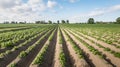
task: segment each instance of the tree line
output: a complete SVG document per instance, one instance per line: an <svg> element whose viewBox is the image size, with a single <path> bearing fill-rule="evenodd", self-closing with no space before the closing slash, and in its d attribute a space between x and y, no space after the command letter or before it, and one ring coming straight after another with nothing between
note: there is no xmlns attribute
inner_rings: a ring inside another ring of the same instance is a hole
<svg viewBox="0 0 120 67"><path fill-rule="evenodd" d="M95 22L94 19L95 18L89 18L87 22L89 24L96 24L94 23L99 24L104 24L109 23L113 24L111 23L116 24L120 24L120 18L119 16L116 20L116 22L105 22L99 21Z"/></svg>
<svg viewBox="0 0 120 67"><path fill-rule="evenodd" d="M9 22L10 21L5 21L2 23L7 24L26 24L27 22L26 21L22 22L13 21Z"/></svg>
<svg viewBox="0 0 120 67"><path fill-rule="evenodd" d="M43 20L41 21L35 21L35 24L56 24L56 23L50 20L47 22ZM22 22L13 21L9 22L10 21L5 21L2 23L7 24L27 24L27 22L26 21ZM65 24L69 24L69 20L57 20L57 24L61 24L59 23Z"/></svg>
<svg viewBox="0 0 120 67"><path fill-rule="evenodd" d="M106 23L113 24L120 24L120 17L118 17L115 22L109 22L97 21L95 22L94 18L89 18L87 22L87 24L108 24ZM56 24L56 23L50 20L47 22L43 20L41 21L35 21L35 24ZM7 24L27 24L27 22L26 21L22 22L13 21L9 22L10 21L6 21L2 23ZM69 24L69 20L57 20L57 24L61 24L59 23L65 24Z"/></svg>
<svg viewBox="0 0 120 67"><path fill-rule="evenodd" d="M36 24L56 24L56 23L50 20L48 22L42 21L35 21ZM61 24L59 23L65 24L69 24L69 20L57 20L57 24Z"/></svg>

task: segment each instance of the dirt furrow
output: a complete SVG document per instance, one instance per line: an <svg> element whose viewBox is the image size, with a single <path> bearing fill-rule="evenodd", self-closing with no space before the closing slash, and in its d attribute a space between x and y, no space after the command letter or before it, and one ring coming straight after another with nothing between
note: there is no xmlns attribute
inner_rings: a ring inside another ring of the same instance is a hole
<svg viewBox="0 0 120 67"><path fill-rule="evenodd" d="M38 34L38 33L37 33L33 35L26 38L26 40L21 40L18 42L14 44L13 45L17 46L21 44L30 38L31 38ZM0 53L2 53L6 51L6 50L10 50L15 47L11 47L9 48L0 49ZM44 32L42 31L40 32L39 33Z"/></svg>
<svg viewBox="0 0 120 67"><path fill-rule="evenodd" d="M42 35L44 35L44 33L42 34L30 42L24 46L13 52L5 57L3 61L0 62L0 67L4 67L14 60L21 51L25 50L30 46L36 42L39 38L41 38Z"/></svg>
<svg viewBox="0 0 120 67"><path fill-rule="evenodd" d="M18 60L17 67L29 67L29 66L32 62L36 56L43 46L44 44L45 43L52 32L53 30L46 36L45 35L45 39L44 37L40 42L40 44L35 47L34 50L33 50L24 58L19 61Z"/></svg>
<svg viewBox="0 0 120 67"><path fill-rule="evenodd" d="M63 48L62 46L63 50L64 54L65 54L66 62L66 67L73 67L74 65L72 62L72 60L70 56L70 51L68 49L67 44L65 40L65 37L64 37L62 32L60 28L60 32L62 37L63 45L62 43Z"/></svg>
<svg viewBox="0 0 120 67"><path fill-rule="evenodd" d="M120 59L116 57L112 54L111 54L108 52L104 51L104 49L102 48L100 48L93 43L86 39L74 33L75 35L83 40L90 45L97 49L101 52L104 54L102 55L106 55L106 59L110 62L108 63L111 63L115 66L119 67L120 65L119 60L120 62Z"/></svg>
<svg viewBox="0 0 120 67"><path fill-rule="evenodd" d="M21 30L32 29L30 28L26 28L28 27L24 28L12 29L0 31L0 33L10 32L13 31L17 31Z"/></svg>
<svg viewBox="0 0 120 67"><path fill-rule="evenodd" d="M77 43L79 47L82 47L80 48L84 50L83 51L87 54L89 58L95 66L96 67L112 67L109 63L108 65L108 61L107 63L104 59L102 59L99 57L91 53L87 47L85 46L78 40L71 34L66 30L66 31L69 35L69 37L70 35L72 39ZM98 61L100 62L102 63L98 63Z"/></svg>
<svg viewBox="0 0 120 67"><path fill-rule="evenodd" d="M108 44L104 42L91 37L80 32L77 32L84 37L85 37L101 45L105 47L107 47L111 49L112 50L117 51L115 52L120 52L120 49L115 47L112 45Z"/></svg>
<svg viewBox="0 0 120 67"><path fill-rule="evenodd" d="M53 63L53 67L62 67L59 60L60 49L62 44L59 44L59 29L57 32L57 39L55 51L55 55Z"/></svg>
<svg viewBox="0 0 120 67"><path fill-rule="evenodd" d="M53 67L54 63L55 50L56 43L57 39L57 29L56 29L54 34L53 39L54 40L50 41L47 51L44 56L44 60L42 64L41 63L40 67Z"/></svg>
<svg viewBox="0 0 120 67"><path fill-rule="evenodd" d="M68 48L71 58L73 65L73 67L89 67L85 60L84 59L80 59L72 47L71 44L68 40L68 39L65 34L63 30L62 32L66 42L66 44Z"/></svg>

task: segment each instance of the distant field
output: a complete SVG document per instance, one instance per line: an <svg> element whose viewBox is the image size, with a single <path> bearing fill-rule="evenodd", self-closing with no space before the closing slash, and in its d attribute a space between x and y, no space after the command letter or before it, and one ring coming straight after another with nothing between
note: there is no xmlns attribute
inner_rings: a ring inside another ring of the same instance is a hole
<svg viewBox="0 0 120 67"><path fill-rule="evenodd" d="M0 24L0 67L120 67L120 24L58 24L60 25L56 24Z"/></svg>

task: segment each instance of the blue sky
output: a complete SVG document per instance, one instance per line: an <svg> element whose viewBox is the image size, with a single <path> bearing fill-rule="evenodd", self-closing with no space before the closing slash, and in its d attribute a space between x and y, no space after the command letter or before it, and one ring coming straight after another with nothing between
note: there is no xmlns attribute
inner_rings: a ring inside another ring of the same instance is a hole
<svg viewBox="0 0 120 67"><path fill-rule="evenodd" d="M73 23L78 22L85 22L89 19L88 18L92 17L96 20L94 21L116 21L114 20L118 17L120 17L120 0L1 0L0 3L0 20L1 22L6 21L24 21L33 22L37 20L47 20L45 21L51 20L56 22L58 20L71 20L69 21Z"/></svg>

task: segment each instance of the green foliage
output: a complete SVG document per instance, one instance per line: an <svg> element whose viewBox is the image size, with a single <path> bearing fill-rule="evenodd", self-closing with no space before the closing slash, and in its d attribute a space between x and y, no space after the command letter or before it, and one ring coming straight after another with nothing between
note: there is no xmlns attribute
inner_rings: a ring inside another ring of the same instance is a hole
<svg viewBox="0 0 120 67"><path fill-rule="evenodd" d="M61 33L60 32L59 30L59 44L63 44L62 37Z"/></svg>
<svg viewBox="0 0 120 67"><path fill-rule="evenodd" d="M66 23L65 20L61 20L62 24L65 24Z"/></svg>
<svg viewBox="0 0 120 67"><path fill-rule="evenodd" d="M48 23L51 24L52 24L52 21L49 20Z"/></svg>
<svg viewBox="0 0 120 67"><path fill-rule="evenodd" d="M35 59L34 64L42 64L43 62L44 56L43 58L43 54L43 53L39 55L41 56L38 56L36 60Z"/></svg>
<svg viewBox="0 0 120 67"><path fill-rule="evenodd" d="M69 24L69 20L66 20L66 23Z"/></svg>
<svg viewBox="0 0 120 67"><path fill-rule="evenodd" d="M21 58L26 57L27 56L27 52L23 51L19 54L20 55L17 57Z"/></svg>
<svg viewBox="0 0 120 67"><path fill-rule="evenodd" d="M119 52L117 52L113 54L115 55L113 56L120 58L120 53Z"/></svg>
<svg viewBox="0 0 120 67"><path fill-rule="evenodd" d="M17 65L18 64L14 63L9 66L7 67L17 67Z"/></svg>
<svg viewBox="0 0 120 67"><path fill-rule="evenodd" d="M106 51L111 51L111 49L107 47L108 48L103 49Z"/></svg>
<svg viewBox="0 0 120 67"><path fill-rule="evenodd" d="M57 21L58 25L60 22L58 19Z"/></svg>
<svg viewBox="0 0 120 67"><path fill-rule="evenodd" d="M62 50L60 54L59 57L60 55L59 59L62 66L63 67L65 67L66 62L65 55Z"/></svg>
<svg viewBox="0 0 120 67"><path fill-rule="evenodd" d="M69 40L69 41L73 47L74 51L75 49L76 55L77 53L80 59L83 58L84 58L82 50L78 47L75 43L67 33L68 32L64 31L67 36Z"/></svg>
<svg viewBox="0 0 120 67"><path fill-rule="evenodd" d="M119 24L120 24L120 18L119 16L116 20L116 23Z"/></svg>
<svg viewBox="0 0 120 67"><path fill-rule="evenodd" d="M54 37L55 30L54 30L51 35L48 39L50 41L54 40L53 39L53 35Z"/></svg>
<svg viewBox="0 0 120 67"><path fill-rule="evenodd" d="M85 45L94 55L98 55L100 57L103 58L103 56L101 52L99 52L98 50L93 47L93 46L90 46L88 43L85 42L84 40L81 39L72 33L70 32L74 36L75 36L75 38L77 38L80 42L83 43L83 45ZM82 54L79 52L79 54ZM81 55L80 55L81 56Z"/></svg>
<svg viewBox="0 0 120 67"><path fill-rule="evenodd" d="M12 52L9 50L8 50L4 53L9 54Z"/></svg>
<svg viewBox="0 0 120 67"><path fill-rule="evenodd" d="M12 47L13 47L13 43L10 41L6 42L1 43L1 48Z"/></svg>
<svg viewBox="0 0 120 67"><path fill-rule="evenodd" d="M0 58L2 58L6 55L3 53L2 53L0 54Z"/></svg>
<svg viewBox="0 0 120 67"><path fill-rule="evenodd" d="M13 48L14 52L16 50L18 50L18 48L19 47L15 46Z"/></svg>
<svg viewBox="0 0 120 67"><path fill-rule="evenodd" d="M89 18L88 20L88 24L94 24L94 19L93 18Z"/></svg>
<svg viewBox="0 0 120 67"><path fill-rule="evenodd" d="M32 63L35 64L39 64L39 65L43 63L45 53L46 53L48 48L48 44L45 44L44 46L38 54L35 59ZM48 39L50 42L53 38L53 37L55 30L54 30ZM42 37L41 36L41 38L42 38ZM43 36L43 38L44 38L44 37Z"/></svg>
<svg viewBox="0 0 120 67"><path fill-rule="evenodd" d="M44 54L46 53L48 46L47 44L45 47L43 47L42 51L39 53L33 62L33 64L42 64L44 59Z"/></svg>
<svg viewBox="0 0 120 67"><path fill-rule="evenodd" d="M112 41L108 40L104 41L109 44L112 44Z"/></svg>

